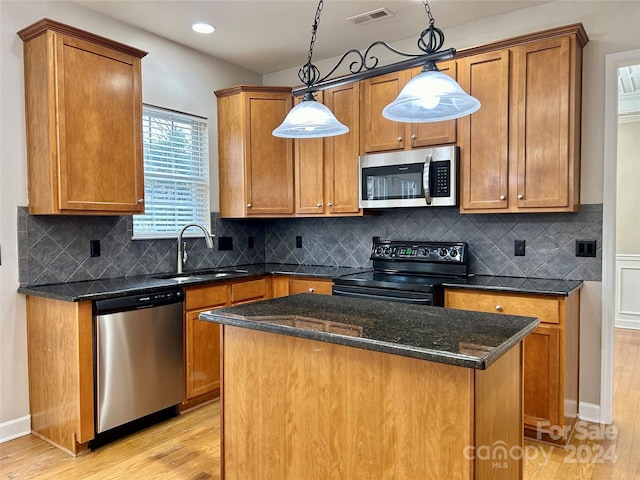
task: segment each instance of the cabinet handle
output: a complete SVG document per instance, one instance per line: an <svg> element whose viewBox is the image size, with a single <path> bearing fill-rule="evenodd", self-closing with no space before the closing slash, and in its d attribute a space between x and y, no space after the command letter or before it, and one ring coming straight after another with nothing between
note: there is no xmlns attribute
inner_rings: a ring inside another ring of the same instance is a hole
<svg viewBox="0 0 640 480"><path fill-rule="evenodd" d="M518 197L518 199L522 200L524 197L524 195L523 194L519 194Z"/></svg>
<svg viewBox="0 0 640 480"><path fill-rule="evenodd" d="M251 203L247 203L247 208L252 208L252 204Z"/></svg>
<svg viewBox="0 0 640 480"><path fill-rule="evenodd" d="M402 141L402 137L398 136L400 137L397 137L397 140L398 142Z"/></svg>
<svg viewBox="0 0 640 480"><path fill-rule="evenodd" d="M144 198L139 198L137 202L140 204L144 204L145 201Z"/></svg>
<svg viewBox="0 0 640 480"><path fill-rule="evenodd" d="M496 311L500 311L499 312L503 311L503 307L500 305L496 305Z"/></svg>
<svg viewBox="0 0 640 480"><path fill-rule="evenodd" d="M309 293L313 293L314 292L314 288L313 287L309 287L308 290Z"/></svg>
<svg viewBox="0 0 640 480"><path fill-rule="evenodd" d="M504 201L506 199L505 195L500 195L499 199Z"/></svg>
<svg viewBox="0 0 640 480"><path fill-rule="evenodd" d="M333 204L330 200L327 204L328 207L332 207L333 205Z"/></svg>
<svg viewBox="0 0 640 480"><path fill-rule="evenodd" d="M317 206L319 208L323 207L322 206L322 203L317 203L316 207Z"/></svg>

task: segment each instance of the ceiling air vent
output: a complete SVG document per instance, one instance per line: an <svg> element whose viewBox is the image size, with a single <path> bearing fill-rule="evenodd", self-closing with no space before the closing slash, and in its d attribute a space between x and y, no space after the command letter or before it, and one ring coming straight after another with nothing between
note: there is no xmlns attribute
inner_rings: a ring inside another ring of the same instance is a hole
<svg viewBox="0 0 640 480"><path fill-rule="evenodd" d="M346 20L356 25L363 25L367 24L386 18L394 16L394 14L387 9L383 7L378 9L351 17Z"/></svg>

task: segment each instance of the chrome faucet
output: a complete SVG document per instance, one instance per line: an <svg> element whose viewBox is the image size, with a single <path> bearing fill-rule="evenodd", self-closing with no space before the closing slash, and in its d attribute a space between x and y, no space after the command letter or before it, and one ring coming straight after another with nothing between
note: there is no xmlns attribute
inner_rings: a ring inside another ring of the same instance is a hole
<svg viewBox="0 0 640 480"><path fill-rule="evenodd" d="M212 236L204 226L200 224L192 223L184 226L181 230L178 235L177 244L177 273L182 275L183 271L183 266L187 259L186 244L187 243L182 240L185 230L191 227L195 227L199 228L203 231L205 240L207 245L207 248L211 249L213 246Z"/></svg>

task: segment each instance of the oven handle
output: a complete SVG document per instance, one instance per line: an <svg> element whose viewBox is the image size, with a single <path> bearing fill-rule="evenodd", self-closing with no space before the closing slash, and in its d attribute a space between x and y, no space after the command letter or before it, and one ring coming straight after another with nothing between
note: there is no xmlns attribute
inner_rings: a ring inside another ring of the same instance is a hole
<svg viewBox="0 0 640 480"><path fill-rule="evenodd" d="M431 205L432 199L430 193L430 188L429 184L430 176L430 166L432 159L432 154L427 154L425 160L423 172L423 189L426 202L427 205Z"/></svg>
<svg viewBox="0 0 640 480"><path fill-rule="evenodd" d="M386 300L395 302L415 304L418 305L425 305L432 306L434 302L430 299L420 298L412 298L375 294L371 294L360 292L357 293L353 292L342 291L338 288L334 286L332 294L338 296L343 296L357 298L380 300Z"/></svg>

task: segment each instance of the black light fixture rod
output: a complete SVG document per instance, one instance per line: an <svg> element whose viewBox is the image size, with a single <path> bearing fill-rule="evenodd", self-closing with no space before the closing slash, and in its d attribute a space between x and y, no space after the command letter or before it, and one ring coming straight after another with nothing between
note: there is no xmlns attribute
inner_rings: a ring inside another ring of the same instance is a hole
<svg viewBox="0 0 640 480"><path fill-rule="evenodd" d="M436 62L453 58L456 53L455 47L425 55L416 56L406 60L383 66L364 70L344 76L318 82L310 86L298 87L291 92L295 96L300 96L311 93L356 82L362 80L407 69L413 67L423 65L429 62Z"/></svg>

